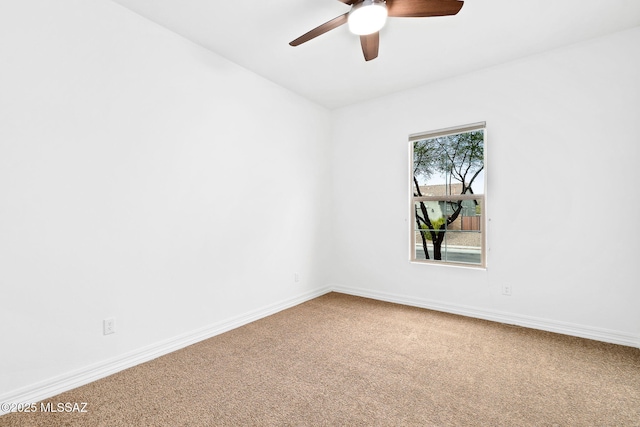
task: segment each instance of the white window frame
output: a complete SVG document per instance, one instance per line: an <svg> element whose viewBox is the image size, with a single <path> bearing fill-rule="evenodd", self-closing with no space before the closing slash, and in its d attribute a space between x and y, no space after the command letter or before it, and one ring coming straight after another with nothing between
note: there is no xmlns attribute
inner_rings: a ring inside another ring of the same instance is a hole
<svg viewBox="0 0 640 427"><path fill-rule="evenodd" d="M409 191L409 232L410 238L409 259L412 263L452 266L481 269L486 269L487 263L487 205L486 201L487 185L487 135L486 122L479 122L470 124L409 135L408 141L409 151L408 185ZM415 196L413 176L414 166L414 142L427 139L470 132L483 129L483 160L484 182L482 194L471 194L436 196ZM415 203L422 201L461 201L463 200L479 200L481 205L480 213L481 253L481 260L480 264L472 263L467 263L443 260L421 259L416 259L416 226Z"/></svg>

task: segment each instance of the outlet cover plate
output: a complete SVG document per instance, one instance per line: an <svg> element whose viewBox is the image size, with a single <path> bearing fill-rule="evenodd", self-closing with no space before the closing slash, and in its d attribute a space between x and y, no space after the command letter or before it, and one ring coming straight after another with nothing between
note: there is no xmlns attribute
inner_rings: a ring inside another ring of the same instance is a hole
<svg viewBox="0 0 640 427"><path fill-rule="evenodd" d="M115 333L115 318L108 318L103 320L103 335L107 335Z"/></svg>

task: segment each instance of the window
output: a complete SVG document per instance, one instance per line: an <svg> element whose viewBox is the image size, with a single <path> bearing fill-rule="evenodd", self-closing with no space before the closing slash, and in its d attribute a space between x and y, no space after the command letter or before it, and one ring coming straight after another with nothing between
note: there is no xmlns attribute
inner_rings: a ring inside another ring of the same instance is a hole
<svg viewBox="0 0 640 427"><path fill-rule="evenodd" d="M410 136L411 158L410 176L412 192L410 209L411 229L411 261L418 262L473 266L482 267L486 266L485 241L485 122L458 127L423 133Z"/></svg>

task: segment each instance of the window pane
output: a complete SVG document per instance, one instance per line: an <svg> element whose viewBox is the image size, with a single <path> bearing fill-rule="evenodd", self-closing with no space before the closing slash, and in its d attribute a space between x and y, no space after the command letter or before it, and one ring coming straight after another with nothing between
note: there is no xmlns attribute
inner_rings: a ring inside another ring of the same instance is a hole
<svg viewBox="0 0 640 427"><path fill-rule="evenodd" d="M484 130L479 130L470 132L427 139L413 142L413 187L415 195L448 195L468 193L470 188L473 194L482 194L484 187Z"/></svg>
<svg viewBox="0 0 640 427"><path fill-rule="evenodd" d="M458 202L438 201L423 201L414 203L414 224L415 244L413 250L414 259L482 265L482 198Z"/></svg>

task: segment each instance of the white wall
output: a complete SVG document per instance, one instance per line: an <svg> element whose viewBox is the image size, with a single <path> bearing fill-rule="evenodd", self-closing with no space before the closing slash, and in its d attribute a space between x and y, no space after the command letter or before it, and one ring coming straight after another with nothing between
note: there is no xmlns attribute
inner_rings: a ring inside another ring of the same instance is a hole
<svg viewBox="0 0 640 427"><path fill-rule="evenodd" d="M638 215L640 208L638 160L640 152L639 122L640 116L640 28L634 29L368 102L336 110L333 115L350 119L334 121L333 154L333 285L348 292L622 343L640 346L640 286ZM409 134L472 123L487 121L488 191L488 269L481 270L408 263L408 155L407 138ZM512 285L513 296L502 296L500 287L505 283Z"/></svg>
<svg viewBox="0 0 640 427"><path fill-rule="evenodd" d="M327 167L331 113L189 42L111 2L99 0L3 1L0 5L0 398L47 385L84 369L124 357L174 337L312 295L326 284L322 254L327 222L318 206L328 202ZM102 336L102 319L115 316L118 330L115 335ZM300 273L301 283L294 283L293 272Z"/></svg>

